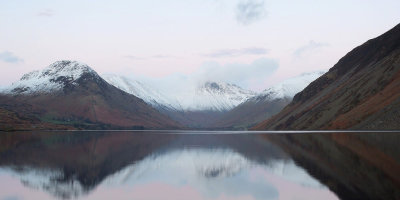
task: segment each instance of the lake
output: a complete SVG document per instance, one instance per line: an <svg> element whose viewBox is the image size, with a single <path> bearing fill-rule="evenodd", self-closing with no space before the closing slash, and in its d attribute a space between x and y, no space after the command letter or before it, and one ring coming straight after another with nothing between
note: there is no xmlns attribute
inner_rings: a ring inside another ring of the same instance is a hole
<svg viewBox="0 0 400 200"><path fill-rule="evenodd" d="M400 133L394 132L253 132L158 131L39 131L34 132L0 132L0 200L51 199L180 199L237 200L298 199L400 199Z"/></svg>

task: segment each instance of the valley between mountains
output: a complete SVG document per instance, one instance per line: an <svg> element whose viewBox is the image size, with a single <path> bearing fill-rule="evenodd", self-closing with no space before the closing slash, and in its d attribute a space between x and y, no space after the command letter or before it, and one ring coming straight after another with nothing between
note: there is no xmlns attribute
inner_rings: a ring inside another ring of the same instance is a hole
<svg viewBox="0 0 400 200"><path fill-rule="evenodd" d="M327 72L321 71L305 73L286 80L259 93L242 88L237 85L216 80L203 82L190 87L180 95L168 94L151 85L122 76L111 74L100 75L86 64L75 61L66 60L58 61L41 70L31 72L23 75L21 79L0 91L0 130L80 129L197 129L220 130L278 130L363 129L400 129L400 24L386 33L355 48L342 58Z"/></svg>

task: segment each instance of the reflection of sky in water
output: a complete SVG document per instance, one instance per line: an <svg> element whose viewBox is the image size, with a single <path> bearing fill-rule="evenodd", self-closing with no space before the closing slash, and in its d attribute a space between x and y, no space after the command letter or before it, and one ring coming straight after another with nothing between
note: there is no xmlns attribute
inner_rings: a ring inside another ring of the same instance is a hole
<svg viewBox="0 0 400 200"><path fill-rule="evenodd" d="M63 182L57 181L63 178L63 173L61 170L43 169L35 169L28 167L19 167L18 169L10 168L0 168L0 177L9 175L12 177L18 178L22 185L29 188L37 190L43 190L55 196L58 196L63 198L76 197L80 196L88 192L83 189L83 188L79 181L73 179L72 181ZM0 178L0 184L2 182ZM0 200L2 198L0 195Z"/></svg>
<svg viewBox="0 0 400 200"><path fill-rule="evenodd" d="M302 169L296 166L292 161L276 160L272 161L267 165L258 164L247 159L240 154L227 149L186 149L184 150L178 150L159 155L150 156L141 161L122 170L106 180L108 187L118 187L118 185L128 185L133 187L147 185L151 188L152 183L162 183L170 186L181 187L188 186L200 193L203 198L210 199L217 199L222 196L227 197L252 197L249 199L278 199L282 196L280 192L292 192L288 189L295 189L300 192L299 189L318 191L325 192L327 196L335 197L331 192L310 176Z"/></svg>
<svg viewBox="0 0 400 200"><path fill-rule="evenodd" d="M13 177L17 177L24 186L30 188L37 190L44 190L49 193L55 196L59 196L63 198L73 197L77 197L82 195L86 193L82 186L78 181L73 179L74 180L65 182L56 181L62 179L63 175L63 171L48 169L33 169L29 167L20 167L16 170L12 168L0 168L0 176L8 174Z"/></svg>
<svg viewBox="0 0 400 200"><path fill-rule="evenodd" d="M259 200L272 199L338 199L335 195L306 173L303 169L296 166L292 161L284 160L272 160L265 164L261 164L250 160L242 155L231 150L223 149L202 149L182 149L149 156L108 177L101 184L88 194L78 197L86 199L175 199L255 199ZM20 193L9 193L0 196L0 200L13 198L22 199L21 195L25 197L39 195L41 199L52 199L54 196L33 194L39 192L44 190L51 194L55 190L69 192L76 195L82 194L82 190L77 181L73 184L56 184L51 181L58 172L50 171L27 170L22 173L7 169L0 169L0 185L3 191L9 191L5 188L11 187ZM15 181L15 177L20 180L20 185ZM13 182L8 186L5 181Z"/></svg>

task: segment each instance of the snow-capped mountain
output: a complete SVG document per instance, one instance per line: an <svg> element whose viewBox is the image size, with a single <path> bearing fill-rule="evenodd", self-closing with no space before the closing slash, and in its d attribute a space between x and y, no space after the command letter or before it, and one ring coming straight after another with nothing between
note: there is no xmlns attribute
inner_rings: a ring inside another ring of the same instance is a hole
<svg viewBox="0 0 400 200"><path fill-rule="evenodd" d="M101 76L109 83L126 92L134 95L142 99L149 104L157 108L166 108L179 111L224 111L229 110L257 94L252 91L243 89L236 85L219 82L206 82L195 87L189 85L182 91L177 91L174 93L167 92L163 93L160 89L153 87L148 84L122 76L107 74Z"/></svg>
<svg viewBox="0 0 400 200"><path fill-rule="evenodd" d="M233 125L248 125L260 119L264 119L277 112L289 103L295 94L303 89L313 80L320 76L323 72L306 73L284 81L266 90L259 94L242 88L234 84L212 81L198 82L183 80L172 85L168 81L163 84L162 79L156 82L140 81L117 75L107 74L100 76L86 64L75 61L58 61L43 69L25 74L20 80L3 89L0 93L12 94L10 96L29 95L40 96L44 94L60 91L62 95L75 95L87 98L81 106L88 110L100 108L106 104L97 104L93 99L98 97L100 102L107 101L111 109L113 104L121 104L123 91L141 99L147 103L146 107L152 107L176 121L188 127L206 128L213 124L217 127L229 127ZM84 117L94 121L99 120L98 112L87 112L81 109L69 109L74 115ZM72 108L77 108L75 100L62 99ZM50 98L63 98L59 96L51 95L42 99L38 97L37 101L41 102L45 100L50 102ZM58 104L51 101L55 109L65 109ZM134 105L127 103L123 109L133 109ZM101 96L92 96L88 94L97 94ZM250 118L242 124L244 118ZM49 106L49 102L42 104Z"/></svg>
<svg viewBox="0 0 400 200"><path fill-rule="evenodd" d="M191 93L187 93L187 95L178 96L178 100L184 109L192 111L201 110L205 110L226 111L231 109L250 98L258 94L255 92L241 88L238 86L233 84L218 82L206 82L200 85Z"/></svg>
<svg viewBox="0 0 400 200"><path fill-rule="evenodd" d="M63 89L65 85L70 84L75 85L79 84L76 81L85 74L90 74L96 78L100 78L95 71L85 64L75 61L58 61L54 63L42 70L33 71L22 76L22 77L19 81L15 82L10 86L3 89L3 93L22 94L43 93L47 93L57 91Z"/></svg>
<svg viewBox="0 0 400 200"><path fill-rule="evenodd" d="M147 103L158 109L163 108L181 110L180 104L174 99L172 99L161 93L156 89L147 84L145 84L139 81L130 79L126 77L112 74L103 74L102 77L110 84L126 92L134 95L142 99Z"/></svg>
<svg viewBox="0 0 400 200"><path fill-rule="evenodd" d="M188 127L197 128L206 128L210 124L215 122L222 115L248 99L257 95L255 92L243 89L236 85L219 82L204 82L201 84L197 84L193 82L176 82L179 84L163 90L163 82L159 81L154 83L150 82L133 80L122 76L105 74L103 76L106 81L112 85L126 92L134 95L142 99L147 103L155 108L162 113L167 115L174 120ZM169 85L171 83L165 83Z"/></svg>
<svg viewBox="0 0 400 200"><path fill-rule="evenodd" d="M203 128L213 127L230 128L234 127L240 129L248 127L275 114L288 104L296 93L300 91L325 72L319 71L317 72L305 73L295 77L286 80L267 89L260 93L244 89L236 85L222 82L209 81L197 84L193 82L177 82L180 84L176 88L164 90L158 87L162 82L152 83L145 83L127 78L122 76L112 75L102 75L109 83L126 92L135 95L173 119L188 127Z"/></svg>
<svg viewBox="0 0 400 200"><path fill-rule="evenodd" d="M315 71L317 72L304 73L298 76L291 78L290 78L263 91L258 95L254 97L249 99L249 101L274 100L273 99L293 98L296 94L302 90L309 84L316 79L325 73L325 71Z"/></svg>
<svg viewBox="0 0 400 200"><path fill-rule="evenodd" d="M0 95L0 104L4 105L8 109L0 114L0 127L11 128L17 127L21 129L34 127L40 129L46 129L56 127L63 129L85 128L92 129L100 128L105 129L117 128L132 129L155 128L180 127L180 125L166 116L162 114L139 98L129 94L115 87L108 83L93 70L85 64L74 61L58 61L39 71L34 71L25 75L18 81L14 83L4 91L5 95Z"/></svg>

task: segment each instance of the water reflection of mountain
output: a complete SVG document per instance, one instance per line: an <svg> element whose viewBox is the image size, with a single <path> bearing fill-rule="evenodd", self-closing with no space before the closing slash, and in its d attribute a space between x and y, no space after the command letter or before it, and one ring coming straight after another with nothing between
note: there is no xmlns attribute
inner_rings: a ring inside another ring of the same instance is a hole
<svg viewBox="0 0 400 200"><path fill-rule="evenodd" d="M264 163L274 159L288 159L287 155L274 145L265 140L258 140L254 136L244 135L183 135L122 132L109 133L105 132L88 133L72 132L25 132L23 133L4 133L1 138L0 166L11 168L16 172L22 174L26 178L21 178L26 186L43 189L56 196L63 198L68 198L85 194L93 189L108 176L114 174L127 166L137 162L152 154L156 155L169 151L188 148L223 149L229 149L244 155L248 159ZM215 176L219 169L206 169L204 175ZM35 178L36 174L41 174L43 178ZM47 177L45 182L43 176Z"/></svg>
<svg viewBox="0 0 400 200"><path fill-rule="evenodd" d="M297 164L303 167L312 175L318 179L338 195L341 199L400 199L400 133L354 133L316 134L311 134L263 135L269 140L277 144L290 154Z"/></svg>
<svg viewBox="0 0 400 200"><path fill-rule="evenodd" d="M158 165L152 172L165 168L172 163L174 158L184 163L186 157L198 157L195 162L196 172L206 179L214 179L220 177L229 177L240 172L242 168L255 163L267 167L272 171L276 171L283 167L292 168L296 174L301 174L301 170L293 164L292 159L342 198L347 199L383 198L388 199L399 197L399 150L397 146L400 137L395 134L330 134L238 135L192 135L156 134L148 132L94 132L90 133L72 132L27 132L23 133L5 133L0 136L0 167L6 168L21 176L21 180L26 186L41 189L61 198L69 198L87 194L105 180L136 176L144 177L144 171ZM298 178L302 184L308 181L315 185L307 174ZM271 195L275 192L271 189L265 188Z"/></svg>
<svg viewBox="0 0 400 200"><path fill-rule="evenodd" d="M61 133L41 132L39 133L29 132L23 133L6 133L1 136L0 166L5 167L10 167L22 173L27 173L27 170L42 171L50 172L50 186L43 185L42 189L47 190L57 196L64 198L68 198L86 193L92 189L109 175L138 160L142 159L151 153L156 149L170 141L175 136L169 135L161 137L156 135L134 134L124 132L120 132L111 134L103 132L97 133L83 133L77 132ZM78 187L81 192L74 190L76 184L82 185L82 189ZM64 188L53 188L62 185L70 187L70 191Z"/></svg>

